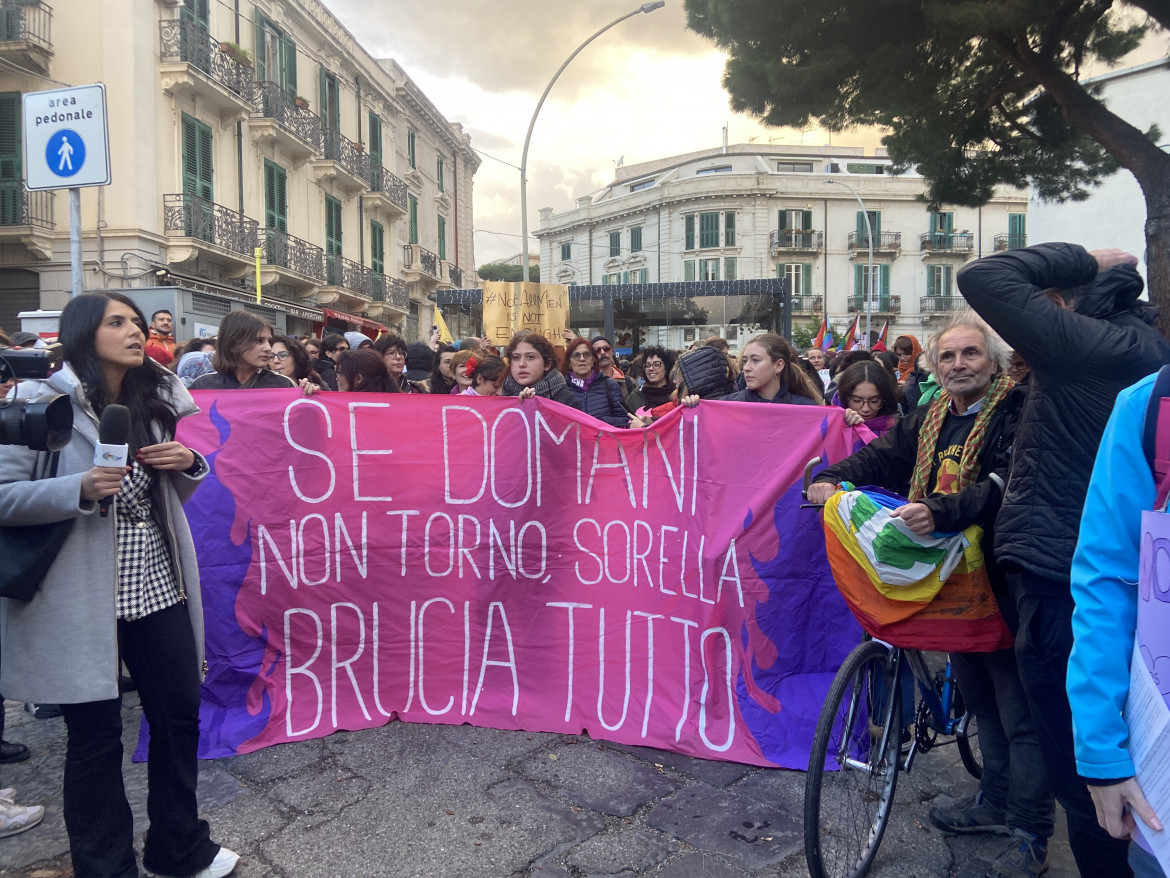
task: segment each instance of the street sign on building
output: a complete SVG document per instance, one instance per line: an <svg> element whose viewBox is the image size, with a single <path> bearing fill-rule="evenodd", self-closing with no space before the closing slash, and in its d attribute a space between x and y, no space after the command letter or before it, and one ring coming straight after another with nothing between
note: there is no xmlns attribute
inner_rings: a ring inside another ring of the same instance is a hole
<svg viewBox="0 0 1170 878"><path fill-rule="evenodd" d="M106 185L111 182L104 83L47 91L24 93L23 98L23 130L26 185L29 190L68 189Z"/></svg>

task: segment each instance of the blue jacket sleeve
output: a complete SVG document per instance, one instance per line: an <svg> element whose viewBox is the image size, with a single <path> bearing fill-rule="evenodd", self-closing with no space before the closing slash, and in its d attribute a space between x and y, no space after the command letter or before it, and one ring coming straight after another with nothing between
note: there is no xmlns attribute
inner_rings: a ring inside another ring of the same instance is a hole
<svg viewBox="0 0 1170 878"><path fill-rule="evenodd" d="M1071 585L1075 605L1072 621L1074 644L1068 668L1066 684L1073 716L1075 753L1079 775L1089 779L1113 779L1133 776L1135 769L1127 749L1129 735L1123 712L1129 688L1129 668L1136 628L1141 512L1154 508L1155 482L1141 445L1145 414L1156 376L1149 376L1119 394L1099 447L1082 516L1080 534L1072 564Z"/></svg>

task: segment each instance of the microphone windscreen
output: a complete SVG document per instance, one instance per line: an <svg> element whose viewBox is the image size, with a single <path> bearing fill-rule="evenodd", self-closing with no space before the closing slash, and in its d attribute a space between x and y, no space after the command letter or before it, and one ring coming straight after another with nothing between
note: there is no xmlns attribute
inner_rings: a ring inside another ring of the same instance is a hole
<svg viewBox="0 0 1170 878"><path fill-rule="evenodd" d="M99 432L99 441L104 445L127 445L129 441L130 427L130 414L128 409L121 405L113 404L105 407L100 417Z"/></svg>

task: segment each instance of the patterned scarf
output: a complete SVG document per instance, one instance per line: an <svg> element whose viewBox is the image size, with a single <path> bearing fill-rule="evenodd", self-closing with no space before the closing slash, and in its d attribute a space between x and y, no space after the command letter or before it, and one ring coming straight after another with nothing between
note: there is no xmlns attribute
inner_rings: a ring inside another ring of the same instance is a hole
<svg viewBox="0 0 1170 878"><path fill-rule="evenodd" d="M954 487L955 494L974 482L977 475L977 466L992 414L1015 383L1005 374L1001 374L994 377L965 444L960 463L959 475ZM911 502L916 502L926 496L926 488L936 450L942 424L949 410L951 394L944 390L933 402L920 429L916 461L908 497Z"/></svg>
<svg viewBox="0 0 1170 878"><path fill-rule="evenodd" d="M559 390L567 385L561 372L554 368L547 371L542 379L531 386L535 389L536 395L545 398L550 398ZM524 388L509 375L502 388L501 396L517 396Z"/></svg>

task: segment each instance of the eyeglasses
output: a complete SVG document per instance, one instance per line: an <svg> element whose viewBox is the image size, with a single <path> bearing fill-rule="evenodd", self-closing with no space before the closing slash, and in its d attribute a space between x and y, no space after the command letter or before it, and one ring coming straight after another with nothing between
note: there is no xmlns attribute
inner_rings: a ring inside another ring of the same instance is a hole
<svg viewBox="0 0 1170 878"><path fill-rule="evenodd" d="M570 360L581 361L591 360L594 358L594 354L586 351L577 351L570 355Z"/></svg>
<svg viewBox="0 0 1170 878"><path fill-rule="evenodd" d="M283 351L274 351L270 353L271 358L279 360L284 360L288 359L291 355L290 351L285 350Z"/></svg>
<svg viewBox="0 0 1170 878"><path fill-rule="evenodd" d="M384 355L385 358L392 359L405 359L405 355L401 351L395 350L388 350Z"/></svg>
<svg viewBox="0 0 1170 878"><path fill-rule="evenodd" d="M593 347L594 353L605 353L610 352L614 349L610 346L602 345L598 345Z"/></svg>
<svg viewBox="0 0 1170 878"><path fill-rule="evenodd" d="M847 401L848 405L854 408L861 408L865 407L872 408L880 408L884 400L881 397L863 398L855 396L850 396Z"/></svg>
<svg viewBox="0 0 1170 878"><path fill-rule="evenodd" d="M644 368L645 370L658 369L664 368L664 363L659 361L653 361L645 363Z"/></svg>

